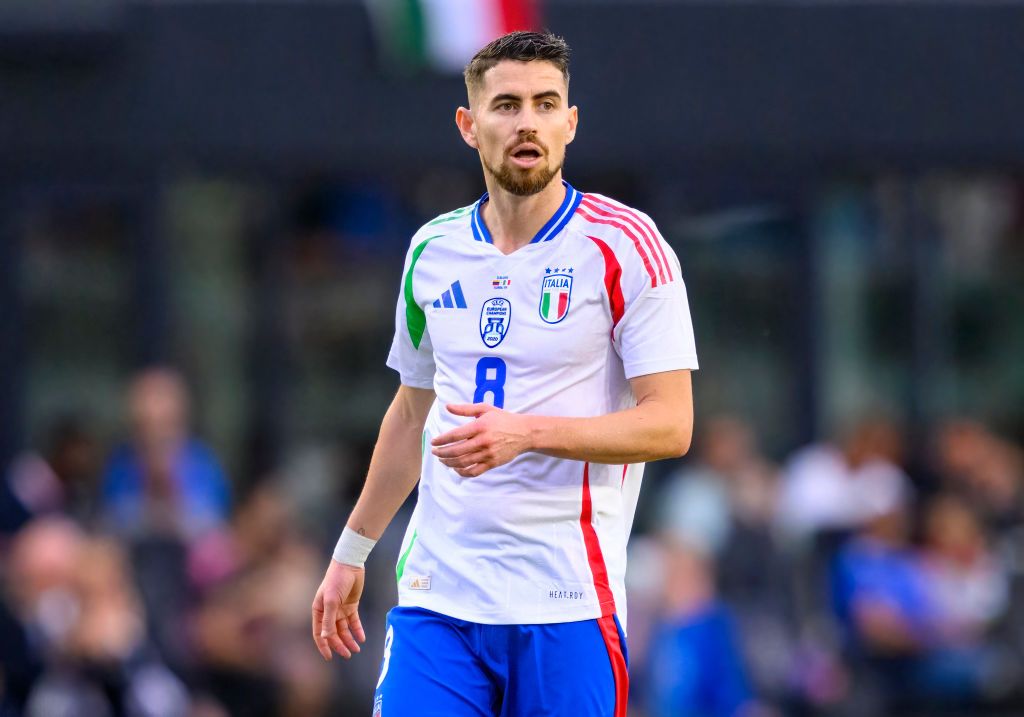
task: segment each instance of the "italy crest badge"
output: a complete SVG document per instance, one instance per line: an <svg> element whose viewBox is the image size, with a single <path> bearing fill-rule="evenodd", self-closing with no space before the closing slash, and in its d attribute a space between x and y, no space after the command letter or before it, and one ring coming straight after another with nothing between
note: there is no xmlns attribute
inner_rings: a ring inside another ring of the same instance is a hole
<svg viewBox="0 0 1024 717"><path fill-rule="evenodd" d="M540 317L547 323L552 324L561 322L567 315L570 304L573 279L571 273L560 273L548 273L543 277L539 310ZM571 269L563 271L571 272Z"/></svg>

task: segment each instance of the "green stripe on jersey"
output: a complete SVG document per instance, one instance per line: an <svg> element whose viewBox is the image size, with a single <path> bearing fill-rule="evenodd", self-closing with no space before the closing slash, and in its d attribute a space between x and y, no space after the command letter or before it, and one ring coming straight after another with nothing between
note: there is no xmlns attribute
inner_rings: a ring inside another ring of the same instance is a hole
<svg viewBox="0 0 1024 717"><path fill-rule="evenodd" d="M454 220L464 216L473 210L474 205L469 205L440 216L428 223L427 226L432 226Z"/></svg>
<svg viewBox="0 0 1024 717"><path fill-rule="evenodd" d="M412 258L404 282L404 296L406 304L406 317L410 338L414 348L418 349L426 326L426 315L416 302L413 293L413 277L415 266L425 248L429 242L444 235L436 235L423 240L413 251Z"/></svg>
<svg viewBox="0 0 1024 717"><path fill-rule="evenodd" d="M412 548L417 538L418 533L415 529L409 545L401 556L396 567L396 581L400 582L404 573L406 563ZM421 458L425 451L427 434L425 430L421 433Z"/></svg>
<svg viewBox="0 0 1024 717"><path fill-rule="evenodd" d="M406 563L412 548L417 538L417 531L414 530L412 538L405 552L401 556L396 568L396 581L400 582L404 573Z"/></svg>

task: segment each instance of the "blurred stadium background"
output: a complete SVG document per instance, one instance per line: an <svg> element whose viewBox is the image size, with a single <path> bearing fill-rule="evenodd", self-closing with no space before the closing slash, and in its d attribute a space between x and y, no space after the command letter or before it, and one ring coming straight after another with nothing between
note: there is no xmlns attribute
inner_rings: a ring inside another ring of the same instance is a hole
<svg viewBox="0 0 1024 717"><path fill-rule="evenodd" d="M631 715L638 717L1024 715L1024 142L1024 4L1009 1L609 0L362 2L353 0L3 0L0 17L0 717L176 717L368 715L382 647L383 616L395 599L393 568L404 519L401 515L373 555L363 613L370 642L353 662L322 664L309 637L309 606L332 544L357 493L396 376L384 367L403 252L417 225L443 211L470 203L483 191L478 162L452 126L465 92L456 68L468 38L486 40L498 9L506 22L538 22L565 36L575 50L571 98L582 110L565 173L577 187L611 195L650 212L680 257L689 289L702 368L695 378L697 434L690 457L650 466L630 551Z"/></svg>

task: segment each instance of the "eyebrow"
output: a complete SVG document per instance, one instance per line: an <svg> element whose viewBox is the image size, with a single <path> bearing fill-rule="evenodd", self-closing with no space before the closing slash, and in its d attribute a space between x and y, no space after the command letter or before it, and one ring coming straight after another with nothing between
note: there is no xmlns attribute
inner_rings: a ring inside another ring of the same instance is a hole
<svg viewBox="0 0 1024 717"><path fill-rule="evenodd" d="M513 100L514 101L520 101L522 98L518 95L510 93L501 93L492 98L491 103L492 104L496 102ZM537 100L547 98L552 98L561 99L561 94L556 90L549 90L532 95L532 99Z"/></svg>

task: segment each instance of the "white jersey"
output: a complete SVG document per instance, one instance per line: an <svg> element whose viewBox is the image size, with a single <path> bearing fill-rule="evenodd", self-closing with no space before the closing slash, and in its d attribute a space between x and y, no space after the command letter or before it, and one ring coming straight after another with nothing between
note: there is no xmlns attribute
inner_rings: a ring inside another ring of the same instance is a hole
<svg viewBox="0 0 1024 717"><path fill-rule="evenodd" d="M455 618L486 624L537 624L591 619L616 613L624 624L626 550L644 465L605 465L527 453L476 478L463 478L430 454L430 439L471 420L451 415L444 406L486 401L511 412L570 417L599 416L636 405L627 379L646 374L697 367L692 327L678 260L646 215L599 195L582 194L567 184L564 202L531 243L505 256L492 243L479 209L488 198L430 221L414 236L406 261L396 319L397 329L387 364L399 372L404 385L435 390L437 398L426 419L419 497L405 537L397 568L400 605L423 607Z"/></svg>

